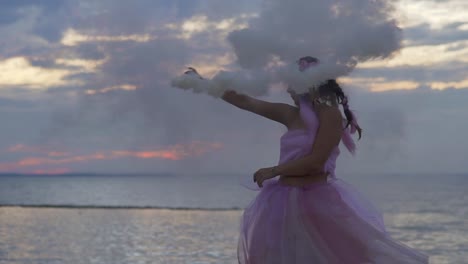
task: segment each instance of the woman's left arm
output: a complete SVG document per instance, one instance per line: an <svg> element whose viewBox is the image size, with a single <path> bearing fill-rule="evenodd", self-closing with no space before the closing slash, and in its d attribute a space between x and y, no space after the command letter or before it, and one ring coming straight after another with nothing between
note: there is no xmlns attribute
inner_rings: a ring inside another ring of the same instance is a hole
<svg viewBox="0 0 468 264"><path fill-rule="evenodd" d="M343 131L342 115L338 108L333 106L319 105L317 111L319 122L319 126L315 140L312 149L311 154L299 159L290 161L274 167L259 169L254 175L254 182L257 182L261 186L264 180L280 175L294 177L308 175L319 175L323 173L323 168L330 155L333 150L340 142Z"/></svg>

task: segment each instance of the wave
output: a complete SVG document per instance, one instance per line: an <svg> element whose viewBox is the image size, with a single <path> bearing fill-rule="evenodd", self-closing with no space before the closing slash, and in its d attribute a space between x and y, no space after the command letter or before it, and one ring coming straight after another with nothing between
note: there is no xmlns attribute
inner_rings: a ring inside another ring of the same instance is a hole
<svg viewBox="0 0 468 264"><path fill-rule="evenodd" d="M132 205L87 205L65 204L1 204L0 208L12 208L16 207L27 208L53 208L76 209L145 209L168 210L193 211L237 211L242 210L245 208L235 207L225 207L215 208L193 207L182 207L160 206L154 206L150 205L146 206Z"/></svg>

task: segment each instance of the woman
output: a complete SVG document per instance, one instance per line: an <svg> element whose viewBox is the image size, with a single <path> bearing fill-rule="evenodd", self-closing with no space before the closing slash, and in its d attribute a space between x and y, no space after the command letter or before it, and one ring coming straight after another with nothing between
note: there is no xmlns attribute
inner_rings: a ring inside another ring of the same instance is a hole
<svg viewBox="0 0 468 264"><path fill-rule="evenodd" d="M370 203L343 181L336 178L334 171L336 160L340 152L338 146L342 139L349 151L354 152L354 144L350 136L350 132L358 131L360 136L361 130L348 106L348 100L335 80L330 80L315 89L311 89L309 93L298 95L292 90L288 90L297 107L286 104L265 102L233 91L226 91L221 99L240 108L257 114L285 125L288 130L280 139L281 148L279 165L273 167L260 169L254 175L254 180L261 189L257 196L245 210L241 222L241 230L238 247L238 263L261 264L344 263L348 264L361 263L428 263L428 257L391 239L386 232L381 215ZM315 57L302 57L298 62L301 71L319 62ZM338 104L343 106L347 120L344 123ZM277 180L272 179L279 176Z"/></svg>

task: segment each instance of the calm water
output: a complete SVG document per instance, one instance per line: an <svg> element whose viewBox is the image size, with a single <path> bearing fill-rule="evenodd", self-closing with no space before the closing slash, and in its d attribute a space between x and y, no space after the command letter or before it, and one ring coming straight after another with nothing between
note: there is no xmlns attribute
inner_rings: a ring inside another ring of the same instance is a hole
<svg viewBox="0 0 468 264"><path fill-rule="evenodd" d="M181 176L76 176L0 176L0 205L36 205L47 206L35 208L0 207L0 263L108 263L112 264L127 263L236 263L236 249L238 226L242 210L227 210L234 208L242 208L255 196L254 192L239 186L239 176L201 176L197 177ZM390 233L395 238L430 255L432 263L468 263L468 175L431 176L427 175L387 175L378 177L356 176L343 177L372 199L382 211ZM153 207L161 209L104 209L100 206L113 207ZM84 208L75 206L93 206L97 208ZM189 208L203 208L212 210L195 210ZM186 208L176 210L162 208ZM57 209L50 206L64 206Z"/></svg>

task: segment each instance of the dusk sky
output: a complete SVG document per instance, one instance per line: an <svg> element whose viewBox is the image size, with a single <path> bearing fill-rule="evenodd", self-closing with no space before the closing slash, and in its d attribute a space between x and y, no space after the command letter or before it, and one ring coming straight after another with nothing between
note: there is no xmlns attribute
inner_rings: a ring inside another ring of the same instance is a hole
<svg viewBox="0 0 468 264"><path fill-rule="evenodd" d="M16 0L0 2L0 117L2 125L0 141L0 172L38 173L93 172L105 173L158 172L191 173L252 173L260 168L275 165L279 157L279 138L285 129L282 125L240 110L219 99L170 87L170 79L184 71L186 66L195 66L204 76L213 76L219 70L237 68L239 62L228 39L232 32L249 28L252 22L262 16L262 0L221 1L217 0ZM467 173L468 166L468 0L403 0L395 2L394 16L403 32L402 48L388 58L360 63L348 76L338 79L346 93L364 131L354 158L343 150L338 163L338 172L357 173ZM264 100L292 103L285 90L273 86ZM291 5L298 8L307 1L293 0ZM300 31L308 35L306 25Z"/></svg>

